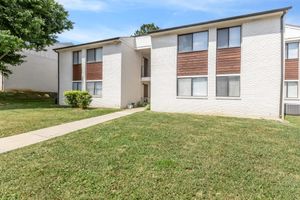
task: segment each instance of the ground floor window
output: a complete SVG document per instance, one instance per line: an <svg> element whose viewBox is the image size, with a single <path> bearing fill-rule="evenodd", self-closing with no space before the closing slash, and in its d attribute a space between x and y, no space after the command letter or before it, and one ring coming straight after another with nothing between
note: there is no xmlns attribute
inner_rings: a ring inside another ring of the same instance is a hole
<svg viewBox="0 0 300 200"><path fill-rule="evenodd" d="M88 81L86 84L86 88L89 93L90 94L94 96L98 96L101 97L102 95L102 81Z"/></svg>
<svg viewBox="0 0 300 200"><path fill-rule="evenodd" d="M240 97L240 76L217 76L217 83L216 92L218 97Z"/></svg>
<svg viewBox="0 0 300 200"><path fill-rule="evenodd" d="M286 92L286 98L298 98L298 81L287 81L285 82Z"/></svg>
<svg viewBox="0 0 300 200"><path fill-rule="evenodd" d="M185 77L183 78L178 78L177 81L177 96L193 96L198 97L207 96L207 85L208 87L207 81L207 77Z"/></svg>
<svg viewBox="0 0 300 200"><path fill-rule="evenodd" d="M72 90L80 90L81 92L82 88L82 83L80 82L72 82Z"/></svg>

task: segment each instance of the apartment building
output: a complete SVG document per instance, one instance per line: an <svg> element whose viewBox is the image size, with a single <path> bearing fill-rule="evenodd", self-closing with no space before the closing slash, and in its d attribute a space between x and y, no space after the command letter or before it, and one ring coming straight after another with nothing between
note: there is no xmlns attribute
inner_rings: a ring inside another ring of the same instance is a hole
<svg viewBox="0 0 300 200"><path fill-rule="evenodd" d="M300 100L299 93L300 95L299 79L300 75L299 58L300 54L299 53L300 31L300 27L299 26L291 25L286 25L285 34L285 40L286 44L285 49L286 49L285 60L285 74L284 78L285 82L284 95L285 109L287 114L300 114Z"/></svg>
<svg viewBox="0 0 300 200"><path fill-rule="evenodd" d="M149 101L151 105L151 110L162 112L177 112L246 117L257 117L277 119L283 116L284 110L284 103L288 103L292 94L291 100L298 102L294 93L296 78L299 82L299 63L297 59L298 68L295 70L295 39L287 39L285 44L285 36L292 38L285 31L284 17L290 8L279 9L182 26L159 30L145 36L135 37L121 37L55 49L59 56L59 104L64 104L64 90L88 90L93 96L92 106L125 108L129 104L141 101ZM295 78L294 71L298 69L298 74Z"/></svg>
<svg viewBox="0 0 300 200"><path fill-rule="evenodd" d="M71 43L57 43L48 47L43 51L26 50L22 53L25 57L25 62L18 66L11 66L12 74L8 78L4 77L0 74L0 90L6 90L4 91L15 90L38 91L43 92L57 92L58 88L58 84L57 80L58 76L58 59L57 55L53 50L54 48L58 48L71 45Z"/></svg>

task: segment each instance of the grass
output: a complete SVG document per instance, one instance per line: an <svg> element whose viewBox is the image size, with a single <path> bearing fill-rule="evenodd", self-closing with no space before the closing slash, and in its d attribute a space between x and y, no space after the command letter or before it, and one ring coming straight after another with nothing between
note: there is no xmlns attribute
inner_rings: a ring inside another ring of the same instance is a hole
<svg viewBox="0 0 300 200"><path fill-rule="evenodd" d="M300 199L300 130L299 117L289 117L290 123L283 123L272 121L205 116L177 114L167 114L148 112L142 112L83 130L58 138L8 153L0 155L0 199L170 199Z"/></svg>
<svg viewBox="0 0 300 200"><path fill-rule="evenodd" d="M43 128L61 124L67 122L73 121L96 116L107 114L116 111L116 109L90 109L84 110L58 106L54 102L53 94L30 92L0 92L0 137L4 137L22 133Z"/></svg>

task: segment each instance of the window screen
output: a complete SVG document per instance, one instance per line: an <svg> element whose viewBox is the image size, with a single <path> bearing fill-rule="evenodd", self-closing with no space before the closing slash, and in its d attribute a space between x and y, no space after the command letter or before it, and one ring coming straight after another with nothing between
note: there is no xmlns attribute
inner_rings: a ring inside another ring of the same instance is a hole
<svg viewBox="0 0 300 200"><path fill-rule="evenodd" d="M225 48L240 47L241 43L241 27L239 26L237 27L233 27L229 28L219 29L217 32L217 44L218 48Z"/></svg>
<svg viewBox="0 0 300 200"><path fill-rule="evenodd" d="M178 78L178 96L194 96L198 97L203 96L207 96L207 77L197 77L193 78Z"/></svg>
<svg viewBox="0 0 300 200"><path fill-rule="evenodd" d="M299 43L288 43L286 46L286 58L289 59L297 59L299 56Z"/></svg>
<svg viewBox="0 0 300 200"><path fill-rule="evenodd" d="M205 77L206 78L200 77L202 78L193 78L192 81L193 81L192 96L207 96L207 78Z"/></svg>
<svg viewBox="0 0 300 200"><path fill-rule="evenodd" d="M73 82L72 85L72 90L77 90L81 91L82 89L81 82Z"/></svg>
<svg viewBox="0 0 300 200"><path fill-rule="evenodd" d="M297 98L298 96L298 82L294 81L292 82L286 82L286 97L289 98Z"/></svg>
<svg viewBox="0 0 300 200"><path fill-rule="evenodd" d="M197 51L206 50L208 49L208 32L201 32L197 33L194 33L193 36L193 51Z"/></svg>
<svg viewBox="0 0 300 200"><path fill-rule="evenodd" d="M239 97L240 95L240 77L238 76L219 76L221 77L217 77L217 89L216 87L218 97Z"/></svg>
<svg viewBox="0 0 300 200"><path fill-rule="evenodd" d="M102 96L102 81L97 81L93 82L87 82L86 89L87 87L87 91L90 92L88 93L94 96Z"/></svg>
<svg viewBox="0 0 300 200"><path fill-rule="evenodd" d="M188 52L193 50L193 42L192 44L193 39L193 35L191 34L187 35L183 35L179 36L179 52Z"/></svg>

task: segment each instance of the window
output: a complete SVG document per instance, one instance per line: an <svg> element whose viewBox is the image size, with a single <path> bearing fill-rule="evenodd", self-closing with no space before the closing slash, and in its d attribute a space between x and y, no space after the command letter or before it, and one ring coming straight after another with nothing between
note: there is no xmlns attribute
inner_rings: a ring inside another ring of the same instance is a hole
<svg viewBox="0 0 300 200"><path fill-rule="evenodd" d="M87 52L87 62L101 62L102 60L102 48L97 48L95 49L88 49Z"/></svg>
<svg viewBox="0 0 300 200"><path fill-rule="evenodd" d="M286 58L289 59L297 59L299 56L299 43L287 43L286 46Z"/></svg>
<svg viewBox="0 0 300 200"><path fill-rule="evenodd" d="M94 82L89 82L85 83L87 84L87 90L89 93L90 94L94 96L102 96L102 81L92 81Z"/></svg>
<svg viewBox="0 0 300 200"><path fill-rule="evenodd" d="M178 78L178 96L192 96L196 97L207 96L207 77L196 77L194 78Z"/></svg>
<svg viewBox="0 0 300 200"><path fill-rule="evenodd" d="M200 51L209 49L208 48L208 31L203 31L205 32L200 32L189 34L184 35L180 35L178 38L179 45L179 49L178 49L180 53L183 52Z"/></svg>
<svg viewBox="0 0 300 200"><path fill-rule="evenodd" d="M74 52L73 53L73 64L81 64L82 54L81 56L81 51L76 51Z"/></svg>
<svg viewBox="0 0 300 200"><path fill-rule="evenodd" d="M240 95L240 76L220 76L218 77L217 78L217 96L220 97L239 97Z"/></svg>
<svg viewBox="0 0 300 200"><path fill-rule="evenodd" d="M81 91L82 90L82 86L81 82L73 82L72 85L72 90L77 90Z"/></svg>
<svg viewBox="0 0 300 200"><path fill-rule="evenodd" d="M219 29L217 32L217 44L218 48L225 48L240 47L241 43L241 27L239 26L237 27L233 27L229 28Z"/></svg>
<svg viewBox="0 0 300 200"><path fill-rule="evenodd" d="M286 98L298 98L298 82L296 81L288 81L285 83L286 87Z"/></svg>

